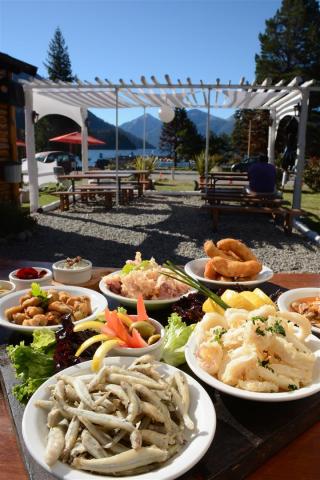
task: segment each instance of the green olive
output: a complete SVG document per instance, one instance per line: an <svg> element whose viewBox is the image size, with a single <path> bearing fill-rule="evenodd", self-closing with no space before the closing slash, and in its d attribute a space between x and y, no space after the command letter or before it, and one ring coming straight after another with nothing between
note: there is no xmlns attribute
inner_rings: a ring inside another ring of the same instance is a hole
<svg viewBox="0 0 320 480"><path fill-rule="evenodd" d="M131 332L134 327L140 334L143 338L148 338L154 334L156 330L154 326L149 322L145 321L139 321L132 323L129 330Z"/></svg>
<svg viewBox="0 0 320 480"><path fill-rule="evenodd" d="M154 334L156 335L152 335L147 341L148 345L151 345L157 342L161 337L161 335L159 334Z"/></svg>

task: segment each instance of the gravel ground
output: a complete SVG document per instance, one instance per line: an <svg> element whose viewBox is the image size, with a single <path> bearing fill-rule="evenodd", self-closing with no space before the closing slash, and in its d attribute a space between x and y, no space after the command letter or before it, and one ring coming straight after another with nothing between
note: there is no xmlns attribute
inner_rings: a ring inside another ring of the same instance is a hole
<svg viewBox="0 0 320 480"><path fill-rule="evenodd" d="M201 200L196 197L163 197L154 195L137 200L129 206L124 206L107 212L99 207L75 207L66 212L54 211L37 215L38 224L33 237L29 240L0 245L0 258L22 259L54 262L67 256L80 255L91 260L95 265L121 267L126 259L133 258L136 251L141 251L145 259L154 256L159 263L169 259L179 264L183 264L192 259L203 256L202 246L205 239L211 238L215 241L221 238L232 237L240 239L253 249L259 258L276 272L319 272L319 248L296 231L289 237L265 215L227 215L220 217L219 232L212 233L209 211L200 208Z"/></svg>

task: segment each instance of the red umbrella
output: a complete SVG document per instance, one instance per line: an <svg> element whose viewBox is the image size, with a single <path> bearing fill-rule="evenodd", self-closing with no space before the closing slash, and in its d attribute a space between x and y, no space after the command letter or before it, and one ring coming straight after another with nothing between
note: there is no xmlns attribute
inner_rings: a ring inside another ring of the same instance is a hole
<svg viewBox="0 0 320 480"><path fill-rule="evenodd" d="M67 134L63 135L52 138L48 141L53 142L57 142L73 144L81 144L82 142L81 133L77 132ZM88 136L88 144L91 145L105 145L106 143L93 137L89 135Z"/></svg>
<svg viewBox="0 0 320 480"><path fill-rule="evenodd" d="M27 146L24 144L26 143L20 140L17 140L16 142L16 146L19 147L23 147Z"/></svg>

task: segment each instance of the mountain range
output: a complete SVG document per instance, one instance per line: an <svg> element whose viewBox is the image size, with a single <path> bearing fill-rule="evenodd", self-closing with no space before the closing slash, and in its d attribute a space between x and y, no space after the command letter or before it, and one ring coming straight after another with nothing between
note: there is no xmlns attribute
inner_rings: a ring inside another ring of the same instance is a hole
<svg viewBox="0 0 320 480"><path fill-rule="evenodd" d="M157 148L159 148L159 143L162 124L160 120L149 114L146 114L146 140ZM234 129L234 115L226 119L210 115L210 130L219 135L225 133L230 135ZM136 137L143 138L144 120L144 116L142 115L131 121L123 123L121 127L124 131ZM207 114L199 109L192 109L187 112L188 116L195 124L199 133L204 136L206 132Z"/></svg>

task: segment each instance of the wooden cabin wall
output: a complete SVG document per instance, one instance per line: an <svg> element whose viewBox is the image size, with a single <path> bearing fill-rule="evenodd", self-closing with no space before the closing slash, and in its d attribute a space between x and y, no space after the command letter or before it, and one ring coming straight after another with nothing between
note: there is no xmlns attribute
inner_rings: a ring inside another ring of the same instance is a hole
<svg viewBox="0 0 320 480"><path fill-rule="evenodd" d="M19 203L19 184L14 184L8 183L3 180L1 164L9 161L14 162L18 160L16 141L16 130L15 107L5 104L0 103L0 202L4 202ZM0 78L12 78L12 73L4 69L0 69Z"/></svg>

